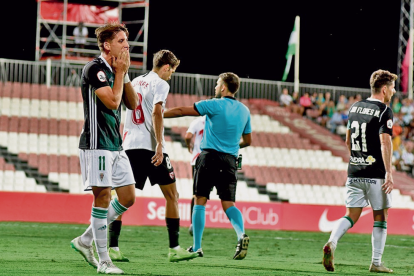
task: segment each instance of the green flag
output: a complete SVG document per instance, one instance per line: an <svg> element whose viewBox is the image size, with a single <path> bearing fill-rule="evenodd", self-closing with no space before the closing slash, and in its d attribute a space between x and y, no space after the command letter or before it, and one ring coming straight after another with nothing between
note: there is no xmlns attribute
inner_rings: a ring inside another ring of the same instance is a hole
<svg viewBox="0 0 414 276"><path fill-rule="evenodd" d="M298 39L296 30L296 26L294 24L294 27L289 39L288 48L286 55L287 62L286 65L284 73L282 79L282 81L285 81L287 79L290 68L292 57L294 54L295 56L296 46L297 42L298 44Z"/></svg>

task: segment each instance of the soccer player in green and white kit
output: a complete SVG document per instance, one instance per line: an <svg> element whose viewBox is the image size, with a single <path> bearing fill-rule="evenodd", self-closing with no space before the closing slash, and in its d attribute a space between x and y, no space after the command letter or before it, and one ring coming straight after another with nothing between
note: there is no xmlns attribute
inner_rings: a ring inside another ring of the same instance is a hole
<svg viewBox="0 0 414 276"><path fill-rule="evenodd" d="M123 100L128 109L135 109L138 104L138 98L132 86L127 73L130 63L128 37L128 31L123 25L116 23L110 23L96 29L97 42L101 52L100 56L87 64L83 69L81 86L84 106L84 115L85 121L79 144L81 169L85 190L92 190L94 197L91 219L91 224L82 235L72 240L71 246L82 255L90 265L97 268L98 273L111 274L123 274L123 271L113 264L107 252L107 226L135 203L134 179L129 160L122 147L122 138L119 131L121 115L120 101ZM93 240L99 256L99 263L95 258L92 247ZM116 190L119 199L111 200L111 188Z"/></svg>
<svg viewBox="0 0 414 276"><path fill-rule="evenodd" d="M345 216L338 221L334 228L328 241L323 248L323 264L326 270L334 272L334 252L340 239L358 220L364 207L370 203L373 210L372 255L372 261L369 271L374 272L390 273L394 270L385 267L381 260L385 245L387 233L387 224L388 210L391 206L391 193L394 184L392 174L392 142L393 114L391 109L387 106L395 92L395 85L396 75L384 70L377 70L370 77L371 97L353 104L350 109L346 137L346 141L350 154L350 159L348 169L348 178L346 184L347 195L346 202L347 211Z"/></svg>

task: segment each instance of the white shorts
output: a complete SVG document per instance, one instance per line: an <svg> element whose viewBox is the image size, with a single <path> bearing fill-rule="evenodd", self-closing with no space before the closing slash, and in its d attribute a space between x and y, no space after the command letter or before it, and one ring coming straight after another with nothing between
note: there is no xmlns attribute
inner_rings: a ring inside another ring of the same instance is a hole
<svg viewBox="0 0 414 276"><path fill-rule="evenodd" d="M133 184L135 184L133 173L127 156L124 151L92 150L86 150L80 149L79 154L82 177L85 191L91 190L91 187L111 187L116 188Z"/></svg>
<svg viewBox="0 0 414 276"><path fill-rule="evenodd" d="M367 207L370 203L373 210L380 210L390 208L392 204L392 198L391 194L387 194L383 191L381 186L384 184L385 180L383 179L357 178L347 178L346 187L347 196L346 199L346 208Z"/></svg>

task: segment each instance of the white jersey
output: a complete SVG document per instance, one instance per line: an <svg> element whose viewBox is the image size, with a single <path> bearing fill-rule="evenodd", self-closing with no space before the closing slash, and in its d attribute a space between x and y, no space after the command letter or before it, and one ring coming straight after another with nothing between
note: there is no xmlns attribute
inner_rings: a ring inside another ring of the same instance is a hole
<svg viewBox="0 0 414 276"><path fill-rule="evenodd" d="M188 129L187 132L192 133L195 137L194 136L194 141L192 155L191 165L195 165L196 160L199 155L201 152L200 145L203 137L205 124L205 116L193 120Z"/></svg>
<svg viewBox="0 0 414 276"><path fill-rule="evenodd" d="M154 152L156 148L156 141L155 132L153 127L152 116L153 108L155 104L162 102L162 112L164 112L166 101L170 87L168 83L159 77L157 73L150 71L150 72L136 78L132 81L132 85L139 98L139 102L138 106L134 111L127 109L125 123L123 133L123 147L125 150L132 149L146 149ZM162 131L162 143L163 153L165 151L164 128Z"/></svg>

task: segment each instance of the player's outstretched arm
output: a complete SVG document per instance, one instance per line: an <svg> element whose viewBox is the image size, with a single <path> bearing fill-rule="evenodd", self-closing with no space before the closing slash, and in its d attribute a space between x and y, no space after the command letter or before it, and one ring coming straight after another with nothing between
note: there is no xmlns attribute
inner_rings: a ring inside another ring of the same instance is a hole
<svg viewBox="0 0 414 276"><path fill-rule="evenodd" d="M385 168L386 174L385 178L385 182L382 186L382 188L385 192L386 193L391 193L394 184L392 174L392 142L391 135L390 135L386 133L382 133L381 135L380 133L380 139L382 156Z"/></svg>
<svg viewBox="0 0 414 276"><path fill-rule="evenodd" d="M164 118L173 118L185 116L200 116L200 115L194 108L194 106L187 106L185 107L176 107L168 110L164 112Z"/></svg>
<svg viewBox="0 0 414 276"><path fill-rule="evenodd" d="M242 135L242 142L239 144L240 148L243 148L251 145L252 140L251 133L247 134Z"/></svg>

